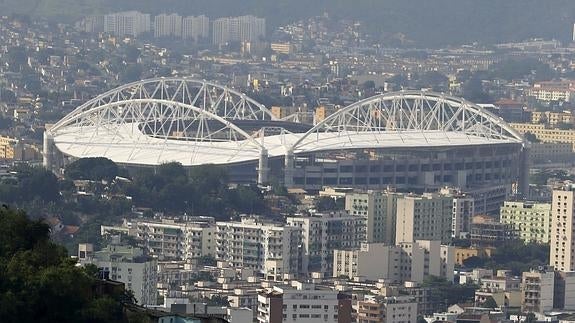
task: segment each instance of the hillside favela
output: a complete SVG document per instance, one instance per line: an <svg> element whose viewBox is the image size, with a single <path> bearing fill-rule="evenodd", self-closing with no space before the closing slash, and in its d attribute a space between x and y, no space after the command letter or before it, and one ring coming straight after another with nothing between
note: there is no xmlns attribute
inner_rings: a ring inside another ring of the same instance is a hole
<svg viewBox="0 0 575 323"><path fill-rule="evenodd" d="M575 1L569 0L376 0L164 0L0 0L0 323L478 323L575 323Z"/></svg>

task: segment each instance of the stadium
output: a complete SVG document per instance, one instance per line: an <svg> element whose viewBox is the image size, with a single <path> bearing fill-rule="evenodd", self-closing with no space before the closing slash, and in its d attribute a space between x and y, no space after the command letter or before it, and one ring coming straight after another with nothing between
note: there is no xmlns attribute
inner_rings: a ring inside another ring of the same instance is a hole
<svg viewBox="0 0 575 323"><path fill-rule="evenodd" d="M63 166L70 160L87 157L106 157L125 167L152 167L169 162L177 162L189 167L208 164L226 165L233 181L240 183L283 183L286 187L318 190L325 186L339 186L369 189L381 189L389 186L417 192L448 186L479 194L509 194L513 190L519 192L525 189L527 169L526 146L522 137L500 118L463 99L425 91L406 91L382 94L354 103L310 125L298 122L297 114L279 120L263 105L235 90L206 81L181 78L156 78L128 84L102 94L80 106L51 127L44 133L44 166L55 169Z"/></svg>

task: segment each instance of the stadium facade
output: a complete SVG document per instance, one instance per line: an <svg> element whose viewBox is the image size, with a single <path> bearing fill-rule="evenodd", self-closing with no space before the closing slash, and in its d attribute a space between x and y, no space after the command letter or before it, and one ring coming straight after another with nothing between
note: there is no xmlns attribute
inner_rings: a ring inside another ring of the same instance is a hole
<svg viewBox="0 0 575 323"><path fill-rule="evenodd" d="M522 137L500 118L463 99L425 91L406 91L382 94L354 103L311 125L299 123L297 114L278 120L266 107L243 94L211 82L180 78L158 78L131 83L105 93L87 102L47 129L44 136L44 165L51 168L63 167L70 159L89 157L106 157L122 165L133 167L152 167L168 162L178 162L185 166L211 164L226 165L233 180L240 183L253 182L261 183L278 182L290 187L318 190L325 186L340 186L370 189L381 189L389 187L417 192L434 190L446 186L458 188L486 200L485 210L512 192L524 192L527 184L527 147Z"/></svg>

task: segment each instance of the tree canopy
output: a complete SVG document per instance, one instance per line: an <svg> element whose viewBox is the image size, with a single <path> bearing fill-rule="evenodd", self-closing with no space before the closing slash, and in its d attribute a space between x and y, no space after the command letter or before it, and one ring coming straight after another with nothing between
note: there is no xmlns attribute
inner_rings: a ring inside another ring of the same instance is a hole
<svg viewBox="0 0 575 323"><path fill-rule="evenodd" d="M94 290L98 281L93 270L76 267L74 261L68 257L65 249L49 240L49 228L39 220L31 220L21 211L15 211L2 206L0 210L0 316L5 323L29 322L124 322L121 300L125 295L121 293L101 295L95 295Z"/></svg>
<svg viewBox="0 0 575 323"><path fill-rule="evenodd" d="M66 166L65 171L65 175L68 179L77 180L92 180L97 181L114 179L118 174L118 167L116 163L104 157L97 157L95 158L85 158L79 159Z"/></svg>

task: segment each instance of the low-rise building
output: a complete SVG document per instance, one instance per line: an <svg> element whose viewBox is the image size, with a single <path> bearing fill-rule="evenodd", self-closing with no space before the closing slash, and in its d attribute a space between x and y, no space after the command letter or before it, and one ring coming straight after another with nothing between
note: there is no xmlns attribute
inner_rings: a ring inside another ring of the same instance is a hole
<svg viewBox="0 0 575 323"><path fill-rule="evenodd" d="M281 322L286 323L295 322L324 323L322 322L343 323L351 322L352 316L351 297L345 294L330 289L320 288L312 284L307 284L299 282L293 282L291 286L274 286L261 292L258 296L258 308L257 319L259 323L270 323Z"/></svg>
<svg viewBox="0 0 575 323"><path fill-rule="evenodd" d="M547 312L553 309L554 301L554 297L555 275L554 271L547 268L544 268L539 270L532 270L529 272L525 272L522 274L521 299L521 310L525 313L533 312L542 313Z"/></svg>
<svg viewBox="0 0 575 323"><path fill-rule="evenodd" d="M453 280L454 258L454 247L443 245L438 241L419 240L413 243L409 242L402 243L396 246L388 246L384 244L363 244L360 249L352 250L334 250L333 277L340 277L344 276L351 279L357 277L369 280L385 279L390 282L401 283L406 281L423 282L424 278L431 275L445 278L449 281Z"/></svg>
<svg viewBox="0 0 575 323"><path fill-rule="evenodd" d="M409 323L417 321L417 303L413 297L407 296L393 296L389 297L377 296L373 296L366 300L357 302L357 317L356 321L359 323Z"/></svg>

